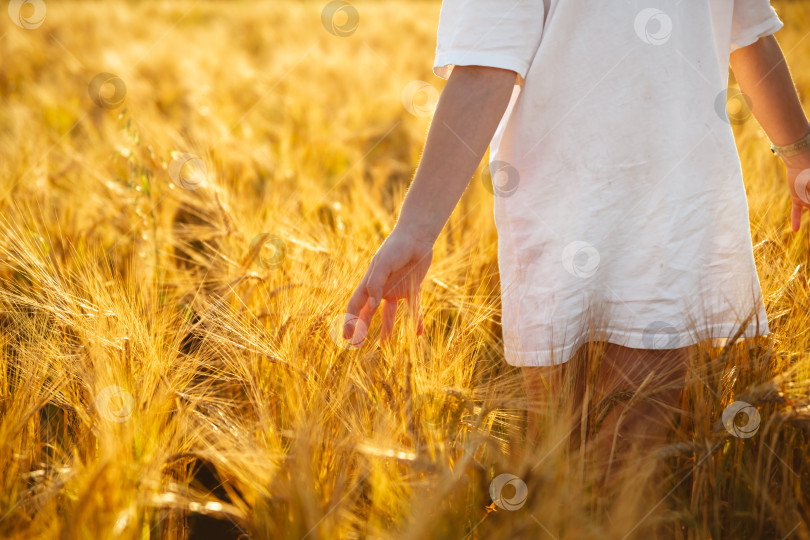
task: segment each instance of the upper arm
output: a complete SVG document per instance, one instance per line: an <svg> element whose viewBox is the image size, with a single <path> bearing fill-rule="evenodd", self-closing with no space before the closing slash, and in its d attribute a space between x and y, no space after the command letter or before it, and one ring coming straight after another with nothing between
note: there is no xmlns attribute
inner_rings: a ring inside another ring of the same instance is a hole
<svg viewBox="0 0 810 540"><path fill-rule="evenodd" d="M483 80L490 80L497 81L501 80L514 81L518 74L515 70L511 69L472 64L473 65L456 65L452 70L448 79L454 77L464 74L468 76Z"/></svg>

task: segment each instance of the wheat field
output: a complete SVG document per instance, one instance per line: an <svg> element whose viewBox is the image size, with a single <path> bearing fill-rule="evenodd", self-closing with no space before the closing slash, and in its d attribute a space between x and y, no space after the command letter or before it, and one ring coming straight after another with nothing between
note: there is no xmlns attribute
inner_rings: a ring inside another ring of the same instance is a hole
<svg viewBox="0 0 810 540"><path fill-rule="evenodd" d="M503 362L496 239L486 165L481 165L438 241L422 294L426 331L417 337L401 309L394 342L380 348L376 323L362 347L347 347L337 336L347 301L379 244L391 230L422 150L429 123L428 103L403 101L403 90L416 80L439 92L445 83L431 73L440 3L394 0L352 2L360 22L320 1L97 1L9 2L9 17L0 16L0 186L2 190L0 232L0 537L13 539L196 538L601 538L810 538L810 290L808 222L798 234L790 231L788 194L782 166L753 117L734 125L748 195L755 256L769 317L770 336L725 348L701 348L682 397L686 420L673 429L665 453L635 456L634 469L610 494L594 488L593 467L584 453L564 451L562 426L550 419L541 445L526 445L526 399L519 371ZM773 4L786 26L777 34L807 111L810 88L810 3L779 1ZM732 402L749 403L761 420L754 436L734 437L720 417ZM511 492L502 495L512 506L493 502L494 485ZM655 479L656 496L639 488Z"/></svg>

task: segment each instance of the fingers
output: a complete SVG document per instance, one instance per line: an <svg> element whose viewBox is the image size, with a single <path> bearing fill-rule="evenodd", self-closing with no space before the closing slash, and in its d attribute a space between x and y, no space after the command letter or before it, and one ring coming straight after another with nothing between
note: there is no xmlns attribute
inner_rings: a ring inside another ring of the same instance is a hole
<svg viewBox="0 0 810 540"><path fill-rule="evenodd" d="M342 330L343 338L348 340L354 337L353 342L357 342L359 337L354 335L358 327L364 327L364 333L367 332L377 308L382 304L382 322L380 339L381 343L387 343L392 338L396 315L398 299L407 298L412 310L413 319L416 323L416 335L422 335L424 327L420 306L418 284L407 288L411 291L398 292L388 284L389 279L398 275L390 268L397 263L388 261L389 257L374 256L368 270L360 284L354 292L348 304ZM384 299L383 294L387 294L392 300ZM365 338L359 338L361 342Z"/></svg>
<svg viewBox="0 0 810 540"><path fill-rule="evenodd" d="M794 201L792 202L791 219L791 224L793 232L796 232L800 229L803 206Z"/></svg>
<svg viewBox="0 0 810 540"><path fill-rule="evenodd" d="M379 264L379 260L375 257L372 261L367 275L366 284L366 293L369 299L369 304L372 318L383 297L383 288L391 272L387 264Z"/></svg>
<svg viewBox="0 0 810 540"><path fill-rule="evenodd" d="M344 318L343 335L344 339L351 339L354 332L356 320L359 317L368 329L382 297L382 286L390 273L378 264L376 258L371 261L369 269L352 296L347 307L346 317Z"/></svg>
<svg viewBox="0 0 810 540"><path fill-rule="evenodd" d="M352 330L351 334L347 339L344 335L344 339L350 340L352 346L359 347L367 337L371 318L367 303L360 311L358 318L348 314L346 316L352 325Z"/></svg>
<svg viewBox="0 0 810 540"><path fill-rule="evenodd" d="M366 287L364 286L365 278L353 294L347 306L346 314L344 319L343 332L344 339L351 339L354 333L357 320L362 310L367 303L368 297ZM368 328L368 323L365 327Z"/></svg>
<svg viewBox="0 0 810 540"><path fill-rule="evenodd" d="M381 344L385 344L389 342L392 337L398 303L397 300L389 300L385 299L382 304L381 331L380 340Z"/></svg>

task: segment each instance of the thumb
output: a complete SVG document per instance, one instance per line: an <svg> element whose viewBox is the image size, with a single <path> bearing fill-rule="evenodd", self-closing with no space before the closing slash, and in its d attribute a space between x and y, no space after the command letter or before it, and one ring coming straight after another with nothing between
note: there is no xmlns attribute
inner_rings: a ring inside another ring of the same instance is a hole
<svg viewBox="0 0 810 540"><path fill-rule="evenodd" d="M791 219L791 223L792 229L795 233L800 229L801 225L801 219L803 207L792 200Z"/></svg>
<svg viewBox="0 0 810 540"><path fill-rule="evenodd" d="M361 284L355 291L348 304L344 319L343 332L344 339L351 339L354 333L356 324L360 318L367 299L365 287Z"/></svg>

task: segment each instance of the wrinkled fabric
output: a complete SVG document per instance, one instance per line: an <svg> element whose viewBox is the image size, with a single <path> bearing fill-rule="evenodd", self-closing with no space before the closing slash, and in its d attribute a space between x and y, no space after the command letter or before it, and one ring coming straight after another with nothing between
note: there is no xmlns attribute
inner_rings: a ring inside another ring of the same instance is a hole
<svg viewBox="0 0 810 540"><path fill-rule="evenodd" d="M770 333L753 255L747 200L730 122L755 121L745 109L726 114L727 98L741 105L742 99L727 90L730 53L782 28L782 22L766 0L691 0L679 2L568 0L443 0L440 16L433 73L447 79L455 65L481 65L513 70L518 74L512 98L491 143L490 162L501 281L502 325L506 362L518 366L542 366L567 362L582 344L594 338L633 348L672 349L707 339L721 346L749 319L742 338Z"/></svg>

